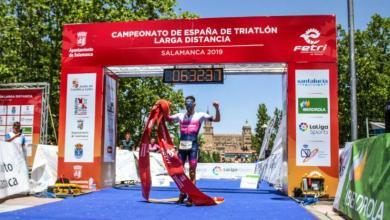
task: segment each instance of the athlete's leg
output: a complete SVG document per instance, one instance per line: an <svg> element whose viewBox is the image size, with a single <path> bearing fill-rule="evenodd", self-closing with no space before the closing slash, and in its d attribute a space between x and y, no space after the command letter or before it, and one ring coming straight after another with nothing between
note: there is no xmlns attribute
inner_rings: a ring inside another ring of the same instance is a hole
<svg viewBox="0 0 390 220"><path fill-rule="evenodd" d="M189 155L188 156L188 151L183 150L179 150L178 152L178 156L184 168L185 164L185 163ZM181 192L180 193L179 198L177 202L179 204L184 203L184 201L186 198L187 197L185 193Z"/></svg>
<svg viewBox="0 0 390 220"><path fill-rule="evenodd" d="M190 179L193 183L195 186L196 182L196 169L198 160L199 150L197 149L192 149L189 156L189 173ZM192 200L190 197L187 202L187 205L192 205Z"/></svg>
<svg viewBox="0 0 390 220"><path fill-rule="evenodd" d="M196 182L196 169L198 160L199 150L197 149L192 149L189 156L189 173L191 181L195 184Z"/></svg>

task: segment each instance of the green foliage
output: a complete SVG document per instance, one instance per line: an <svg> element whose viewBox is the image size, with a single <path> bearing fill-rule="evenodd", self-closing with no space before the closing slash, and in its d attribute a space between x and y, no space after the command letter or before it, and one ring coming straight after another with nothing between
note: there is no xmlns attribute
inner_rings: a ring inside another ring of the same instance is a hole
<svg viewBox="0 0 390 220"><path fill-rule="evenodd" d="M85 0L81 1L67 0L58 1L30 0L23 1L15 0L0 0L0 83L21 82L49 82L51 87L50 104L54 117L55 127L58 127L59 92L60 76L61 46L63 25L70 23L81 23L111 21L149 20L153 19L184 18L193 18L197 16L186 11L179 14L175 13L176 0L124 0L120 1L114 0ZM153 79L138 80L133 78L128 80L121 80L120 84L119 97L121 101L119 120L120 124L119 131L123 132L126 128L138 134L143 117L141 113L145 113L158 97L170 99L175 102L182 96L182 92L174 92L170 86L163 85L159 80ZM49 133L53 138L53 131L50 126ZM174 106L175 110L179 107L180 103ZM149 97L150 93L157 94ZM131 100L134 96L137 101ZM138 83L142 84L139 89ZM141 97L146 97L144 101ZM123 108L127 111L122 112ZM137 87L132 89L129 87Z"/></svg>
<svg viewBox="0 0 390 220"><path fill-rule="evenodd" d="M175 92L172 86L164 84L161 78L125 78L120 80L118 101L119 105L118 116L118 130L120 137L124 137L125 131L130 131L133 135L133 139L137 144L142 134L144 125L146 121L151 108L158 99L165 99L171 101L171 114L177 112L180 108L184 107L184 98L182 90ZM169 128L173 133L177 134L178 124L169 124Z"/></svg>
<svg viewBox="0 0 390 220"><path fill-rule="evenodd" d="M201 149L199 157L199 162L206 163L219 163L221 162L221 158L219 153L218 152L214 152L202 151Z"/></svg>
<svg viewBox="0 0 390 220"><path fill-rule="evenodd" d="M262 142L265 132L266 129L264 125L266 125L270 119L270 117L267 113L267 108L265 104L264 103L260 103L262 104L259 104L257 112L257 121L255 131L253 136L252 137L252 149L256 150L257 153L259 153Z"/></svg>
<svg viewBox="0 0 390 220"><path fill-rule="evenodd" d="M358 134L359 138L365 137L365 118L372 120L377 120L384 121L384 109L386 101L390 99L390 53L389 49L390 41L390 18L383 18L375 14L365 30L357 30L355 34L355 53L357 81L357 102L358 124ZM350 132L351 128L350 105L350 80L349 67L348 44L348 34L339 25L338 30L338 55L339 93L339 111L340 145L351 139Z"/></svg>

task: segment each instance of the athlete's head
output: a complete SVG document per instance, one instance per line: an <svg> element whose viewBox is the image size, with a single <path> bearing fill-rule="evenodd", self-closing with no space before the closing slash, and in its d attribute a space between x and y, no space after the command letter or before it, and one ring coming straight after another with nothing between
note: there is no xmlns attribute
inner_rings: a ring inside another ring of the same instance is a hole
<svg viewBox="0 0 390 220"><path fill-rule="evenodd" d="M185 99L185 105L187 112L191 112L194 111L196 103L195 102L195 97L193 96L187 96Z"/></svg>

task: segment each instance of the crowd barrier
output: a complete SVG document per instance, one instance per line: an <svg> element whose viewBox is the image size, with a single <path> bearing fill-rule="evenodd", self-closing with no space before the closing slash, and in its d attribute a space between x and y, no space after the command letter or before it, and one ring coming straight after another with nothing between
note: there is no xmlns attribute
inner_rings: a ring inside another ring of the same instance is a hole
<svg viewBox="0 0 390 220"><path fill-rule="evenodd" d="M333 206L334 208L352 219L390 219L390 199L389 195L390 191L390 134L385 134L356 141L348 145L342 153L340 168L340 179L336 195Z"/></svg>
<svg viewBox="0 0 390 220"><path fill-rule="evenodd" d="M3 199L7 197L12 195L19 194L28 193L30 188L29 185L28 170L25 158L21 147L13 143L4 142L0 142L0 199Z"/></svg>
<svg viewBox="0 0 390 220"><path fill-rule="evenodd" d="M58 146L39 145L38 146L31 174L31 192L35 193L43 191L49 186L54 184L57 177L57 156ZM239 179L246 175L254 172L255 168L255 163L198 163L197 170L197 179ZM125 181L132 180L136 182L140 180L137 169L138 151L118 150L116 152L116 175L115 182L118 183ZM150 166L152 178L160 176L166 176L168 175L166 170L160 153L150 153ZM187 174L188 172L188 163L185 167Z"/></svg>

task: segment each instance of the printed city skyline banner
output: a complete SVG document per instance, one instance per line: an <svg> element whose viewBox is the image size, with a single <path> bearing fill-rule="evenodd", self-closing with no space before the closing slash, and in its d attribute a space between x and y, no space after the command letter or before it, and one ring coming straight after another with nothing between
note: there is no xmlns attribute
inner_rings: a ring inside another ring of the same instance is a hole
<svg viewBox="0 0 390 220"><path fill-rule="evenodd" d="M65 162L78 162L80 163L93 162L94 149L95 123L95 105L96 83L96 73L91 73L87 74L68 74L67 92L66 119L65 144Z"/></svg>
<svg viewBox="0 0 390 220"><path fill-rule="evenodd" d="M330 150L330 122L329 105L328 101L329 97L329 70L325 69L319 69L303 70L297 69L295 72L297 109L296 114L296 162L297 166L330 166L330 159L331 155Z"/></svg>

